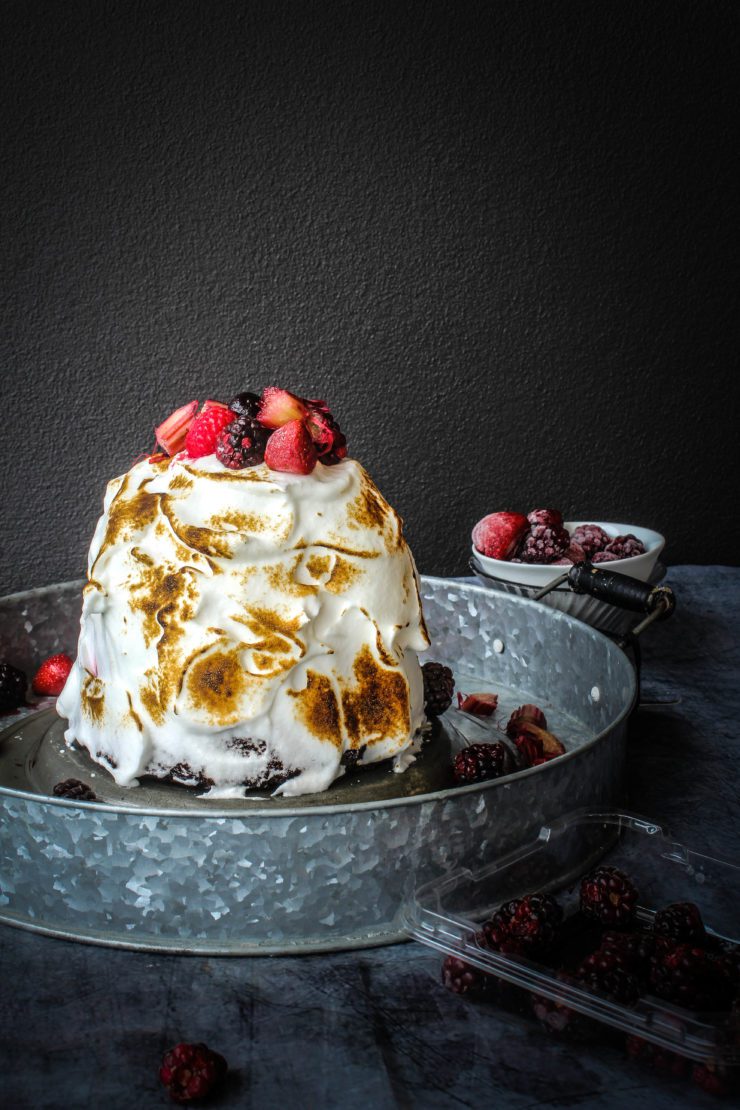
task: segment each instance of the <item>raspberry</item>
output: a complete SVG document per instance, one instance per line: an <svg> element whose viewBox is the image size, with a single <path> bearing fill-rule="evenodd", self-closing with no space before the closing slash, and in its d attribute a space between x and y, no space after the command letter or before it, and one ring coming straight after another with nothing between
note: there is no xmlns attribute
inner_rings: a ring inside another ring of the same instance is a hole
<svg viewBox="0 0 740 1110"><path fill-rule="evenodd" d="M498 512L487 515L478 522L473 529L472 538L475 548L487 557L506 561L514 554L522 538L528 530L529 522L523 514L508 512Z"/></svg>
<svg viewBox="0 0 740 1110"><path fill-rule="evenodd" d="M657 1072L667 1076L678 1077L686 1076L690 1064L687 1059L660 1046L651 1043L638 1036L627 1036L625 1045L628 1057L647 1065Z"/></svg>
<svg viewBox="0 0 740 1110"><path fill-rule="evenodd" d="M534 524L524 536L516 553L518 558L524 563L535 564L543 564L550 563L559 558L566 552L570 544L570 537L567 531L561 526L552 526L544 524Z"/></svg>
<svg viewBox="0 0 740 1110"><path fill-rule="evenodd" d="M591 561L594 564L606 563L619 560L620 556L614 553L604 550L605 551L600 551L594 554Z"/></svg>
<svg viewBox="0 0 740 1110"><path fill-rule="evenodd" d="M241 392L234 397L229 403L228 408L239 416L246 416L253 420L257 420L260 404L260 399L257 394L249 392Z"/></svg>
<svg viewBox="0 0 740 1110"><path fill-rule="evenodd" d="M223 465L231 469L241 469L257 465L263 462L269 433L257 420L245 415L233 420L220 432L216 446L216 455Z"/></svg>
<svg viewBox="0 0 740 1110"><path fill-rule="evenodd" d="M551 895L532 894L520 899L515 899L503 905L482 928L487 946L495 950L526 955L542 954L551 949L556 939L563 916L561 907Z"/></svg>
<svg viewBox="0 0 740 1110"><path fill-rule="evenodd" d="M78 801L98 801L97 797L91 787L79 780L72 778L58 782L53 788L53 796L65 798Z"/></svg>
<svg viewBox="0 0 740 1110"><path fill-rule="evenodd" d="M550 527L562 528L563 524L563 517L561 511L550 509L534 510L527 514L527 519L531 525L544 525Z"/></svg>
<svg viewBox="0 0 740 1110"><path fill-rule="evenodd" d="M626 875L615 867L600 867L582 880L580 894L580 903L582 912L607 926L624 924L631 921L635 914L637 899L637 890Z"/></svg>
<svg viewBox="0 0 740 1110"><path fill-rule="evenodd" d="M583 551L587 559L591 559L596 553L603 550L610 541L610 537L600 526L593 524L585 524L577 527L571 534L571 541L579 546Z"/></svg>
<svg viewBox="0 0 740 1110"><path fill-rule="evenodd" d="M488 993L489 983L490 978L485 972L457 957L448 954L442 965L442 981L445 987L457 994L481 997Z"/></svg>
<svg viewBox="0 0 740 1110"><path fill-rule="evenodd" d="M159 1071L159 1079L168 1090L172 1100L181 1103L202 1099L213 1091L222 1081L227 1071L227 1064L224 1057L208 1048L204 1043L193 1044L181 1043L176 1045L164 1055Z"/></svg>
<svg viewBox="0 0 740 1110"><path fill-rule="evenodd" d="M73 665L72 659L64 653L58 653L46 659L38 669L32 681L32 688L35 693L42 696L60 696Z"/></svg>
<svg viewBox="0 0 740 1110"><path fill-rule="evenodd" d="M465 748L456 755L453 765L453 774L456 782L460 785L466 785L496 778L508 773L511 757L504 744L498 742L491 744L480 743L471 745Z"/></svg>
<svg viewBox="0 0 740 1110"><path fill-rule="evenodd" d="M678 942L695 942L702 944L706 937L705 929L699 909L694 903L674 903L656 913L653 923L653 930L656 935L664 936Z"/></svg>
<svg viewBox="0 0 740 1110"><path fill-rule="evenodd" d="M702 949L688 944L681 944L659 955L654 961L650 979L651 988L661 998L693 1010L718 1010L729 1008L732 999L733 985L723 972L721 965Z"/></svg>
<svg viewBox="0 0 740 1110"><path fill-rule="evenodd" d="M438 662L430 661L423 664L422 669L424 688L425 711L428 717L436 717L445 712L451 704L454 691L454 681L453 674L450 668Z"/></svg>
<svg viewBox="0 0 740 1110"><path fill-rule="evenodd" d="M533 724L540 728L547 729L547 723L544 712L538 707L532 704L525 704L514 710L511 715L506 727L507 735L513 738L521 732L524 724L529 723Z"/></svg>
<svg viewBox="0 0 740 1110"><path fill-rule="evenodd" d="M27 680L25 675L22 671L8 663L0 662L0 713L5 713L26 704L26 698Z"/></svg>
<svg viewBox="0 0 740 1110"><path fill-rule="evenodd" d="M220 434L226 426L231 424L234 419L234 413L227 407L218 403L206 402L208 406L203 408L189 427L184 442L184 448L189 457L194 459L213 454L216 448Z"/></svg>
<svg viewBox="0 0 740 1110"><path fill-rule="evenodd" d="M644 544L632 534L627 534L622 536L618 536L610 540L605 550L606 553L614 555L619 559L624 559L633 557L644 553L645 549Z"/></svg>
<svg viewBox="0 0 740 1110"><path fill-rule="evenodd" d="M265 449L264 459L267 466L275 471L306 475L312 473L317 461L317 454L313 441L303 420L293 420L277 428L270 436Z"/></svg>

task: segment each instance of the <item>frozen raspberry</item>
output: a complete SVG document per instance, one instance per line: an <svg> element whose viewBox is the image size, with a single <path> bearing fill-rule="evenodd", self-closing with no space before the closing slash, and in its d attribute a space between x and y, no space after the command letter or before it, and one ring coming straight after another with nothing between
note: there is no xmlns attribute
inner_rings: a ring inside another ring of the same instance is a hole
<svg viewBox="0 0 740 1110"><path fill-rule="evenodd" d="M193 1044L181 1043L176 1045L164 1055L159 1071L159 1079L167 1089L172 1100L181 1103L198 1100L207 1096L221 1083L227 1071L227 1064L225 1058L201 1043Z"/></svg>
<svg viewBox="0 0 740 1110"><path fill-rule="evenodd" d="M687 1074L689 1067L689 1063L687 1059L660 1046L649 1042L638 1036L627 1036L625 1045L627 1054L631 1059L639 1062L666 1076L681 1077Z"/></svg>
<svg viewBox="0 0 740 1110"><path fill-rule="evenodd" d="M458 691L458 707L460 711L483 717L487 717L492 716L498 705L498 695L490 692L482 692L467 694Z"/></svg>
<svg viewBox="0 0 740 1110"><path fill-rule="evenodd" d="M605 926L626 924L633 919L636 909L638 893L635 887L626 875L616 868L605 866L597 869L582 880L580 894L580 904L582 912L598 921Z"/></svg>
<svg viewBox="0 0 740 1110"><path fill-rule="evenodd" d="M570 538L568 532L560 526L553 526L542 524L534 524L523 537L516 553L523 563L536 564L548 564L561 557L567 550L570 544Z"/></svg>
<svg viewBox="0 0 740 1110"><path fill-rule="evenodd" d="M229 403L228 408L238 416L247 416L252 420L256 420L258 416L260 405L260 399L257 394L250 392L241 392L234 397Z"/></svg>
<svg viewBox="0 0 740 1110"><path fill-rule="evenodd" d="M60 696L73 665L72 659L64 653L58 653L48 658L41 664L32 681L32 688L35 693L42 696Z"/></svg>
<svg viewBox="0 0 740 1110"><path fill-rule="evenodd" d="M706 933L699 909L695 904L686 902L672 904L657 912L654 919L653 928L655 934L669 938L677 942L695 942L702 945L706 937Z"/></svg>
<svg viewBox="0 0 740 1110"><path fill-rule="evenodd" d="M215 453L224 466L230 469L242 469L260 464L264 461L269 432L257 421L245 414L232 420L220 433L217 441Z"/></svg>
<svg viewBox="0 0 740 1110"><path fill-rule="evenodd" d="M188 456L194 459L204 457L215 452L219 437L223 430L234 421L234 413L226 406L216 402L207 402L190 425L187 432L184 443L184 448Z"/></svg>
<svg viewBox="0 0 740 1110"><path fill-rule="evenodd" d="M506 731L507 735L513 738L519 734L525 724L533 724L540 728L547 729L547 721L544 713L540 708L535 705L528 703L519 707L512 712L506 727Z"/></svg>
<svg viewBox="0 0 740 1110"><path fill-rule="evenodd" d="M6 662L0 662L0 713L5 713L24 705L26 701L27 680L25 674L17 668Z"/></svg>
<svg viewBox="0 0 740 1110"><path fill-rule="evenodd" d="M453 764L453 775L458 785L466 785L496 778L507 774L510 768L511 757L509 752L503 743L497 742L492 744L481 743L469 745L456 755Z"/></svg>
<svg viewBox="0 0 740 1110"><path fill-rule="evenodd" d="M78 801L98 801L97 797L93 790L87 784L72 778L57 783L53 788L53 796L60 797Z"/></svg>
<svg viewBox="0 0 740 1110"><path fill-rule="evenodd" d="M317 453L312 439L303 421L295 420L282 425L271 434L266 445L264 460L267 466L274 471L306 475L312 472L317 462Z"/></svg>
<svg viewBox="0 0 740 1110"><path fill-rule="evenodd" d="M514 554L522 538L529 530L529 522L523 514L508 512L497 512L485 516L475 526L472 533L474 547L486 557L502 560L507 560Z"/></svg>
<svg viewBox="0 0 740 1110"><path fill-rule="evenodd" d="M571 539L571 541L565 553L558 559L554 561L553 565L567 565L580 564L586 561L586 555L584 549L577 543Z"/></svg>
<svg viewBox="0 0 740 1110"><path fill-rule="evenodd" d="M732 999L733 985L717 962L701 948L687 944L681 944L661 954L654 960L650 978L651 987L659 997L692 1010L719 1010L729 1008Z"/></svg>
<svg viewBox="0 0 740 1110"><path fill-rule="evenodd" d="M579 546L583 551L587 559L591 559L596 553L603 550L610 541L610 537L600 526L593 524L585 524L577 527L571 534L571 541Z"/></svg>
<svg viewBox="0 0 740 1110"><path fill-rule="evenodd" d="M544 525L548 527L562 528L563 524L563 520L562 513L557 510L549 509L538 509L527 514L527 519L531 525Z"/></svg>
<svg viewBox="0 0 740 1110"><path fill-rule="evenodd" d="M614 555L619 559L627 559L644 553L645 549L644 544L632 534L626 534L628 535L618 536L610 540L605 550L606 553Z"/></svg>
<svg viewBox="0 0 740 1110"><path fill-rule="evenodd" d="M454 692L454 677L450 668L438 662L429 661L422 665L424 688L425 711L428 717L435 717L444 713L451 705Z"/></svg>
<svg viewBox="0 0 740 1110"><path fill-rule="evenodd" d="M503 905L481 928L487 944L491 949L526 955L542 954L551 949L556 939L563 916L561 907L551 895L532 894L520 899L515 899Z"/></svg>
<svg viewBox="0 0 740 1110"><path fill-rule="evenodd" d="M620 556L617 554L604 550L605 551L600 551L593 555L591 562L595 564L607 563L619 560Z"/></svg>
<svg viewBox="0 0 740 1110"><path fill-rule="evenodd" d="M442 965L442 981L445 987L457 994L481 997L488 993L490 976L478 968L455 956L448 955Z"/></svg>

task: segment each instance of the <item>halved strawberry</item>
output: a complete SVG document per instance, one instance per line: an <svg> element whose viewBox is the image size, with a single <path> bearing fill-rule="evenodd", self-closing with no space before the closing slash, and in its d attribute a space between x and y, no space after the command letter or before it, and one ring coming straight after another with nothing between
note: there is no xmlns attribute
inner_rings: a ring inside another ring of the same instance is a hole
<svg viewBox="0 0 740 1110"><path fill-rule="evenodd" d="M198 407L198 401L194 400L171 413L155 430L156 441L170 457L183 448L189 426L194 420Z"/></svg>
<svg viewBox="0 0 740 1110"><path fill-rule="evenodd" d="M73 665L72 659L64 653L58 653L48 658L41 664L32 681L32 689L36 694L50 696L60 696Z"/></svg>
<svg viewBox="0 0 740 1110"><path fill-rule="evenodd" d="M268 386L263 390L258 415L259 422L266 427L276 429L281 427L292 421L302 420L308 415L308 409L302 399L288 391L277 387Z"/></svg>
<svg viewBox="0 0 740 1110"><path fill-rule="evenodd" d="M293 420L274 431L269 438L266 446L264 460L268 467L273 470L298 474L310 474L316 465L317 455L311 436L302 420Z"/></svg>
<svg viewBox="0 0 740 1110"><path fill-rule="evenodd" d="M512 512L496 512L483 517L474 527L472 537L476 549L486 556L494 559L507 560L513 556L522 538L529 528L529 521L523 514Z"/></svg>
<svg viewBox="0 0 740 1110"><path fill-rule="evenodd" d="M235 420L235 415L228 407L217 402L207 401L189 428L185 440L184 446L188 456L194 459L209 455L215 452L219 436L223 429Z"/></svg>

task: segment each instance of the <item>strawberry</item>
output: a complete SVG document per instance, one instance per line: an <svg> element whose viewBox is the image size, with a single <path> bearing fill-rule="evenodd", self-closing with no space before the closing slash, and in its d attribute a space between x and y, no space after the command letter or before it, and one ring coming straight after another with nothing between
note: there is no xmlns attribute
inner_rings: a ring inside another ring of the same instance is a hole
<svg viewBox="0 0 740 1110"><path fill-rule="evenodd" d="M272 433L267 443L264 460L268 467L273 470L299 474L308 474L314 469L317 459L317 453L310 435L303 421L297 419L290 421Z"/></svg>
<svg viewBox="0 0 740 1110"><path fill-rule="evenodd" d="M194 400L171 413L155 430L156 441L168 455L172 456L182 449L190 425L195 418L198 406L198 401Z"/></svg>
<svg viewBox="0 0 740 1110"><path fill-rule="evenodd" d="M491 716L496 710L498 703L498 695L486 692L467 694L458 693L458 707L461 711L480 716Z"/></svg>
<svg viewBox="0 0 740 1110"><path fill-rule="evenodd" d="M258 414L258 419L263 426L274 429L280 428L290 422L303 420L309 413L306 405L301 398L286 390L276 387L268 386L263 391Z"/></svg>
<svg viewBox="0 0 740 1110"><path fill-rule="evenodd" d="M217 402L206 401L202 409L188 429L184 444L188 456L195 459L214 453L219 435L223 429L235 419L235 415L228 407Z"/></svg>
<svg viewBox="0 0 740 1110"><path fill-rule="evenodd" d="M476 524L472 533L473 542L477 550L487 557L503 560L509 559L515 552L520 541L529 529L529 521L523 514L512 512L498 512L487 515Z"/></svg>
<svg viewBox="0 0 740 1110"><path fill-rule="evenodd" d="M58 653L48 658L41 664L32 681L32 689L37 695L56 696L61 694L73 664L72 658L63 653Z"/></svg>

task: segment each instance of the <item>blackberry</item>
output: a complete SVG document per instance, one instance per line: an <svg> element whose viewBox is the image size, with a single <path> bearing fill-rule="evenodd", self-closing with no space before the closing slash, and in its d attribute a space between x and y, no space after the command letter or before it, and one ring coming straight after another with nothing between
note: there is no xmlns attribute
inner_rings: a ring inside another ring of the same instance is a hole
<svg viewBox="0 0 740 1110"><path fill-rule="evenodd" d="M60 797L80 801L96 801L98 800L96 795L90 786L74 778L70 778L59 782L53 787L53 796Z"/></svg>
<svg viewBox="0 0 740 1110"><path fill-rule="evenodd" d="M582 880L580 894L580 904L582 912L606 926L627 924L635 915L638 894L636 889L628 877L615 867L600 867Z"/></svg>
<svg viewBox="0 0 740 1110"><path fill-rule="evenodd" d="M568 549L570 542L570 535L562 526L541 524L533 524L525 535L516 553L517 557L524 563L537 564L544 564L552 562L562 556Z"/></svg>
<svg viewBox="0 0 740 1110"><path fill-rule="evenodd" d="M241 469L257 465L264 461L265 448L270 434L269 430L265 428L254 418L246 415L237 418L220 433L216 448L216 454L223 465L230 469Z"/></svg>
<svg viewBox="0 0 740 1110"><path fill-rule="evenodd" d="M470 745L465 748L456 755L453 765L453 774L456 782L460 785L466 785L480 782L500 777L508 772L511 760L510 754L502 742L497 742L492 744L481 743Z"/></svg>
<svg viewBox="0 0 740 1110"><path fill-rule="evenodd" d="M571 1008L566 1001L532 993L530 999L532 1012L546 1033L557 1036L565 1036L576 1039L592 1038L597 1032L599 1027L594 1021L578 1011ZM557 973L557 978L561 983L576 986L575 980L566 972L562 970Z"/></svg>
<svg viewBox="0 0 740 1110"><path fill-rule="evenodd" d="M602 934L600 949L606 951L613 951L620 954L621 960L621 966L635 974L640 980L647 982L650 972L651 964L656 952L656 939L652 934L644 931L629 933L613 931L607 931Z"/></svg>
<svg viewBox="0 0 740 1110"><path fill-rule="evenodd" d="M606 553L614 555L619 559L624 559L645 553L644 543L632 534L626 534L611 539L605 549Z"/></svg>
<svg viewBox="0 0 740 1110"><path fill-rule="evenodd" d="M424 688L425 711L428 717L435 717L440 715L448 709L452 701L454 690L454 681L453 674L450 668L440 663L431 661L423 664L422 669Z"/></svg>
<svg viewBox="0 0 740 1110"><path fill-rule="evenodd" d="M164 1055L159 1071L159 1079L167 1089L172 1100L181 1103L193 1101L204 1098L220 1084L228 1070L225 1058L202 1043L193 1044L181 1043L176 1045Z"/></svg>
<svg viewBox="0 0 740 1110"><path fill-rule="evenodd" d="M455 956L448 955L443 962L441 976L444 986L455 993L463 995L470 995L474 997L483 997L488 993L490 977L480 969Z"/></svg>
<svg viewBox="0 0 740 1110"><path fill-rule="evenodd" d="M634 1005L640 997L640 986L636 976L619 966L607 967L607 961L603 960L591 968L581 967L577 974L578 979L586 986L603 994L617 1003L625 1005Z"/></svg>
<svg viewBox="0 0 740 1110"><path fill-rule="evenodd" d="M27 679L24 673L7 662L0 662L0 713L5 713L25 704L26 700Z"/></svg>
<svg viewBox="0 0 740 1110"><path fill-rule="evenodd" d="M706 937L705 929L699 909L695 904L687 902L672 904L657 912L654 919L653 928L655 934L667 937L681 943L692 942L703 943Z"/></svg>
<svg viewBox="0 0 740 1110"><path fill-rule="evenodd" d="M578 545L583 551L586 559L590 559L598 552L604 550L610 541L610 537L600 526L593 524L585 524L577 527L571 534L571 541Z"/></svg>
<svg viewBox="0 0 740 1110"><path fill-rule="evenodd" d="M241 392L234 397L228 404L228 408L239 416L246 416L253 420L257 419L258 412L260 404L260 399L258 395L250 392Z"/></svg>
<svg viewBox="0 0 740 1110"><path fill-rule="evenodd" d="M602 563L606 563L619 560L622 557L616 553L605 550L594 553L591 560L594 565Z"/></svg>
<svg viewBox="0 0 740 1110"><path fill-rule="evenodd" d="M563 917L562 909L551 895L532 894L520 899L515 899L503 905L482 928L487 946L496 950L528 955L541 954L551 949L556 939Z"/></svg>
<svg viewBox="0 0 740 1110"><path fill-rule="evenodd" d="M550 509L540 509L531 511L527 515L527 519L531 525L542 525L561 528L563 525L563 517L561 511Z"/></svg>
<svg viewBox="0 0 740 1110"><path fill-rule="evenodd" d="M650 978L650 984L655 993L661 998L693 1010L720 1010L730 1008L733 992L733 983L726 975L722 966L702 949L688 944L683 944L669 949L654 960Z"/></svg>

